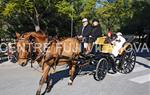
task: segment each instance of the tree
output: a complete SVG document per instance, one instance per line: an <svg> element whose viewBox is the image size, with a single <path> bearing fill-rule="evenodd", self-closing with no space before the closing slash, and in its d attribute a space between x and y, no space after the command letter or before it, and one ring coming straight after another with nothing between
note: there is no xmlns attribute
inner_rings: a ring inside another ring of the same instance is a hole
<svg viewBox="0 0 150 95"><path fill-rule="evenodd" d="M144 23L141 25L148 26L149 24L148 20L149 14L149 0L145 1L125 0L0 0L0 20L1 24L0 24L2 28L0 30L5 32L8 31L14 32L19 31L24 31L22 32L35 30L37 31L41 29L42 30L47 31L50 35L57 34L64 36L69 36L70 34L71 27L69 26L75 26L73 27L77 29L80 24L81 26L81 19L85 17L89 18L90 20L94 18L96 18L100 19L101 25L103 29L104 32L108 31L108 27L109 28L116 32L117 31L121 31L127 29L131 29L129 27L136 25L140 24L138 23ZM70 22L74 20L74 23ZM125 27L130 26L127 28Z"/></svg>
<svg viewBox="0 0 150 95"><path fill-rule="evenodd" d="M101 3L103 7L97 9L97 13L96 11L97 17L99 17L102 21L102 22L105 26L106 30L105 28L105 31L107 31L106 29L111 28L114 31L116 31L120 29L122 25L123 26L125 23L125 22L132 18L133 14L132 9L131 11L132 0L118 0L112 3L106 2L99 2Z"/></svg>
<svg viewBox="0 0 150 95"><path fill-rule="evenodd" d="M81 23L81 19L85 17L91 19L94 17L96 5L96 0L74 0L76 1L72 0L68 1L69 0L61 0L63 1L59 1L56 6L59 14L66 15L70 20L74 20L74 28L78 29L78 28Z"/></svg>
<svg viewBox="0 0 150 95"><path fill-rule="evenodd" d="M48 10L50 3L49 5L49 0L45 0L43 3L43 0L35 0L37 1L33 0L9 0L6 4L4 10L3 12L2 10L2 14L7 17L9 18L13 18L11 17L13 16L17 15L16 16L20 15L25 16L31 21L34 26L36 31L39 31L40 29L40 21L43 19L41 19L45 11L47 11L47 8ZM45 6L43 7L44 6L39 5L39 3L43 5ZM42 8L39 12L39 7L40 9L42 7Z"/></svg>
<svg viewBox="0 0 150 95"><path fill-rule="evenodd" d="M2 10L0 10L0 14L3 16L2 19L10 24L13 27L9 27L10 30L8 31L32 31L34 27L37 31L41 29L45 31L51 31L51 35L55 35L56 34L55 31L58 35L59 34L58 32L67 31L68 31L70 27L69 26L68 24L70 23L69 18L69 17L61 13L57 10L57 6L56 5L60 2L57 2L61 0L50 1L50 0L30 0L9 0L3 4ZM3 0L1 1L5 2ZM67 34L69 33L64 33Z"/></svg>
<svg viewBox="0 0 150 95"><path fill-rule="evenodd" d="M72 16L76 19L87 17L91 18L93 15L95 11L96 3L97 0L74 0L76 1L72 0L70 1L64 0L61 1L60 0L56 6L58 8L58 12L63 13L61 14L65 14L67 15L71 18Z"/></svg>

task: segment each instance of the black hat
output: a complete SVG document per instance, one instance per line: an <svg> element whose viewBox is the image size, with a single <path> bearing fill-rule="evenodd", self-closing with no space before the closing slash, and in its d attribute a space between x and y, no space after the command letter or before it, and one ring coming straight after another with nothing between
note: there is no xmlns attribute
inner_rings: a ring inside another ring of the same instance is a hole
<svg viewBox="0 0 150 95"><path fill-rule="evenodd" d="M95 22L95 21L99 23L99 20L98 19L94 19L93 18L92 23Z"/></svg>

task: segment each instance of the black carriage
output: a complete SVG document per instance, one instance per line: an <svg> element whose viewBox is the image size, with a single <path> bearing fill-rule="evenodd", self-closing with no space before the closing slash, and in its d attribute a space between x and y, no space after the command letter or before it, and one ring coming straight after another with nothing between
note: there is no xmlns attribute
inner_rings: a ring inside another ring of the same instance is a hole
<svg viewBox="0 0 150 95"><path fill-rule="evenodd" d="M108 72L110 72L110 70L111 70L116 73L117 72L124 73L122 74L127 74L131 72L134 68L136 60L136 55L135 51L132 47L132 44L128 42L127 41L119 51L119 55L116 57L115 57L110 53L112 53L113 45L109 44L106 44L105 41L106 37L100 37L100 39L99 37L95 43L94 50L96 47L96 52L89 53L88 55L83 55L82 57L83 57L85 61L83 62L82 66L89 64L91 64L95 66L94 75L94 79L97 81L103 80ZM79 58L81 59L83 58L81 58ZM115 71L114 69L115 67Z"/></svg>

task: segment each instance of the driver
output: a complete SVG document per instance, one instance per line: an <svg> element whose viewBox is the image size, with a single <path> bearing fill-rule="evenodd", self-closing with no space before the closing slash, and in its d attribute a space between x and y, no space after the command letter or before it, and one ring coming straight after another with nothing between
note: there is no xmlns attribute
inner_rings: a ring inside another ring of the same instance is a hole
<svg viewBox="0 0 150 95"><path fill-rule="evenodd" d="M82 19L82 26L81 26L78 34L78 38L81 38L82 39L81 48L81 52L83 53L88 50L89 37L92 30L92 28L90 24L89 23L88 19L87 18L83 18L85 19Z"/></svg>

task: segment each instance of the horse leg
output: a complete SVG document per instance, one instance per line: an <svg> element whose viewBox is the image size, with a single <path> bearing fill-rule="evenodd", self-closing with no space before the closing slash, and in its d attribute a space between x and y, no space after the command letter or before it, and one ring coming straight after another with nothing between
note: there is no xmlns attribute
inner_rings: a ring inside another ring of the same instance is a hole
<svg viewBox="0 0 150 95"><path fill-rule="evenodd" d="M52 77L51 80L48 76L47 79L47 84L46 91L48 94L51 90L52 86ZM51 67L50 72L49 76L50 76L54 73L54 69L52 68Z"/></svg>
<svg viewBox="0 0 150 95"><path fill-rule="evenodd" d="M48 94L51 90L52 86L52 79L49 79L48 77L47 82L46 91Z"/></svg>
<svg viewBox="0 0 150 95"><path fill-rule="evenodd" d="M70 71L69 72L70 78L68 84L68 85L72 85L74 78L75 73L75 69L76 65L72 64L70 66Z"/></svg>
<svg viewBox="0 0 150 95"><path fill-rule="evenodd" d="M40 95L41 91L41 89L43 85L48 77L48 75L50 68L47 64L44 68L42 76L39 83L39 87L36 93L36 95Z"/></svg>
<svg viewBox="0 0 150 95"><path fill-rule="evenodd" d="M33 68L33 60L31 58L31 68Z"/></svg>

